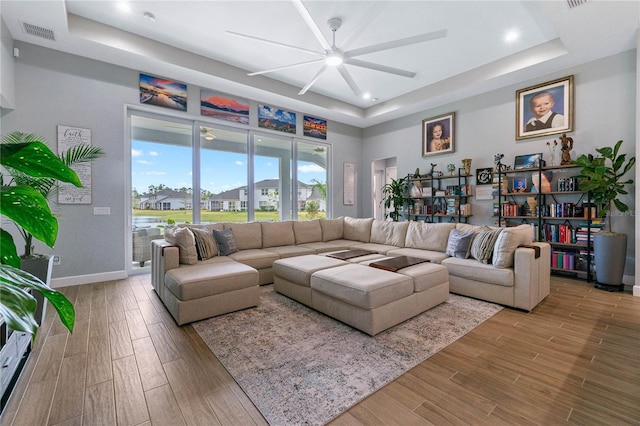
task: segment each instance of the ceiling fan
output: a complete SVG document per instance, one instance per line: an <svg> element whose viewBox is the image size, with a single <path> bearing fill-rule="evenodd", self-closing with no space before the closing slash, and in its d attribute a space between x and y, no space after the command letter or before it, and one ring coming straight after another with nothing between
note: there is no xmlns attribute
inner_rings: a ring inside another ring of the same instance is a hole
<svg viewBox="0 0 640 426"><path fill-rule="evenodd" d="M327 21L333 35L331 46L325 38L301 0L293 0L294 5L311 31L324 49L323 53L282 43L232 31L225 31L229 35L258 41L315 55L317 59L282 66L275 68L249 73L249 77L298 67L316 63L324 63L315 76L300 90L299 95L305 94L328 68L336 68L354 93L360 97L364 95L344 65L346 64L388 73L409 78L415 77L415 72L405 70L358 59L356 57L368 54L446 37L448 30L440 30L351 50L344 51L337 47L335 41L335 36L342 23L341 18L332 18Z"/></svg>

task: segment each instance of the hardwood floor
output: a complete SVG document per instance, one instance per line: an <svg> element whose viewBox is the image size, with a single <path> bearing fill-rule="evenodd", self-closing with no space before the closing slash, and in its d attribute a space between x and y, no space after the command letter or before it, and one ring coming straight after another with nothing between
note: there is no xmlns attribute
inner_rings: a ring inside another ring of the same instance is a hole
<svg viewBox="0 0 640 426"><path fill-rule="evenodd" d="M505 309L457 341L335 419L333 425L403 424L545 424L640 424L640 299L627 293L609 293L594 289L585 282L553 276L551 295L531 313ZM23 374L0 420L2 425L218 425L266 424L265 420L190 325L178 328L151 288L150 275L138 275L125 280L70 287L62 289L77 309L75 333L69 334L49 310Z"/></svg>

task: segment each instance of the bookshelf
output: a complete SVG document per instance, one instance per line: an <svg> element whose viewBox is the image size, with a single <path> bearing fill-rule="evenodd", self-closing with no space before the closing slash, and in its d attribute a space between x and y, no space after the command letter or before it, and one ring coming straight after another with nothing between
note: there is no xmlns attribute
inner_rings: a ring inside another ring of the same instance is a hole
<svg viewBox="0 0 640 426"><path fill-rule="evenodd" d="M572 275L590 281L595 278L593 263L593 235L600 230L602 225L596 218L596 206L591 204L590 193L578 190L577 165L547 166L540 165L533 168L509 170L499 170L494 181L494 214L497 226L506 226L525 223L531 225L534 240L548 242L551 246L551 269L553 273Z"/></svg>
<svg viewBox="0 0 640 426"><path fill-rule="evenodd" d="M468 202L471 196L471 186L469 182L470 175L465 174L463 169L459 167L457 174L438 176L419 176L409 175L409 195L407 199L409 206L408 220L431 222L441 222L445 221L466 223L472 215L472 205Z"/></svg>

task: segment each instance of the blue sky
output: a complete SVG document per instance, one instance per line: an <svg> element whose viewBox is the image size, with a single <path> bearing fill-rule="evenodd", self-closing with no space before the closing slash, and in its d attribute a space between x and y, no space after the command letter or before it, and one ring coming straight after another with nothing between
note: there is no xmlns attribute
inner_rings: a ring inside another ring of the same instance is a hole
<svg viewBox="0 0 640 426"><path fill-rule="evenodd" d="M133 140L132 145L132 185L140 194L148 192L149 186L163 184L171 188L192 187L192 171L191 148L186 147L144 142ZM245 185L247 180L246 156L238 154L215 151L203 151L201 171L202 174L201 187L213 193L217 193ZM274 158L256 157L255 176L256 181L278 178L279 163ZM322 168L312 163L300 163L298 167L298 179L303 182L309 183L313 178L322 182L326 182L326 174Z"/></svg>

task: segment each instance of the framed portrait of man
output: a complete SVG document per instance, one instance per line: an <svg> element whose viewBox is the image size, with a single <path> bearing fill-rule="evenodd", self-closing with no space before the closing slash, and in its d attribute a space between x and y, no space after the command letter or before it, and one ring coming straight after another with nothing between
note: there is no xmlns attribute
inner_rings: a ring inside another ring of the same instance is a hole
<svg viewBox="0 0 640 426"><path fill-rule="evenodd" d="M516 139L518 140L568 132L573 131L574 111L574 88L573 75L519 90L516 93Z"/></svg>
<svg viewBox="0 0 640 426"><path fill-rule="evenodd" d="M451 112L440 116L422 120L422 157L454 152L454 145L455 137L454 133L455 117L455 113Z"/></svg>

